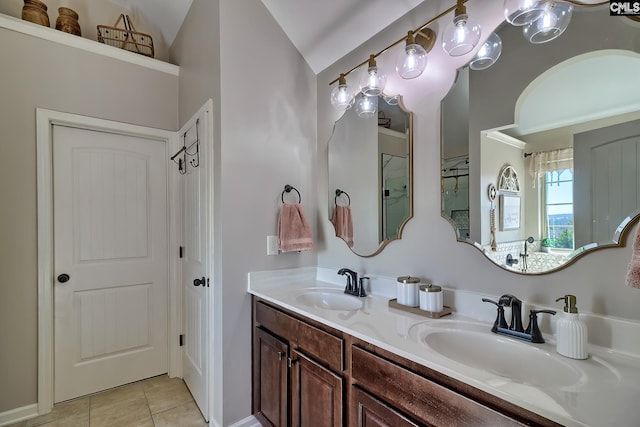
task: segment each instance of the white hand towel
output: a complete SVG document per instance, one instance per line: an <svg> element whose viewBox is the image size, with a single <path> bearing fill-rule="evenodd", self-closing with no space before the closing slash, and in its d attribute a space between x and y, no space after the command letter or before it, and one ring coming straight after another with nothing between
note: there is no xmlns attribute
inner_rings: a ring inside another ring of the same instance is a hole
<svg viewBox="0 0 640 427"><path fill-rule="evenodd" d="M280 252L304 251L313 249L313 242L311 230L306 220L300 204L288 204L284 203L281 209L278 222L278 228L279 248Z"/></svg>
<svg viewBox="0 0 640 427"><path fill-rule="evenodd" d="M640 289L640 225L636 231L636 233L632 247L633 251L631 260L628 266L626 277L626 285L636 288Z"/></svg>

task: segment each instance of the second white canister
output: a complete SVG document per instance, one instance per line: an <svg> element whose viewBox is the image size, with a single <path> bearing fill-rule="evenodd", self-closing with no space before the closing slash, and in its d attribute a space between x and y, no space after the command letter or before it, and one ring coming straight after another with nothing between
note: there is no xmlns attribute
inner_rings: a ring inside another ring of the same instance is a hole
<svg viewBox="0 0 640 427"><path fill-rule="evenodd" d="M419 304L419 288L420 278L408 276L402 276L397 278L398 285L397 288L397 303L403 305L411 307L417 307Z"/></svg>
<svg viewBox="0 0 640 427"><path fill-rule="evenodd" d="M419 293L420 309L427 311L434 312L442 312L444 307L443 306L443 296L442 287L435 285L421 285Z"/></svg>

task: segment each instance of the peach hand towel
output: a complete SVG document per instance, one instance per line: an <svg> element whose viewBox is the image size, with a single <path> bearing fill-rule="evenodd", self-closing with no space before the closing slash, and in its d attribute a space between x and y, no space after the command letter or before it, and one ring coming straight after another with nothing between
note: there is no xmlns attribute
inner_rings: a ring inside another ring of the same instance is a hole
<svg viewBox="0 0 640 427"><path fill-rule="evenodd" d="M633 251L631 260L628 266L626 277L626 285L636 288L640 288L640 227L638 227L634 240L632 247Z"/></svg>
<svg viewBox="0 0 640 427"><path fill-rule="evenodd" d="M279 248L280 252L304 251L313 249L313 242L311 230L308 224L300 204L288 204L284 203L281 209L278 221L278 228Z"/></svg>
<svg viewBox="0 0 640 427"><path fill-rule="evenodd" d="M349 206L341 206L337 205L334 209L331 221L334 225L336 236L342 238L346 242L348 246L352 248L354 244L352 216L351 210Z"/></svg>

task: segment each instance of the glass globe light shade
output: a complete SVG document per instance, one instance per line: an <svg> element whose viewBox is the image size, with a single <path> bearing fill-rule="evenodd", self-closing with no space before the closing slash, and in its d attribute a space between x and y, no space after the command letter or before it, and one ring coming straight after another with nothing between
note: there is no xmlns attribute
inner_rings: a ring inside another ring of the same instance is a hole
<svg viewBox="0 0 640 427"><path fill-rule="evenodd" d="M460 14L456 13L454 20L447 25L443 34L443 49L451 56L461 56L470 52L474 49L480 39L481 31L480 26L465 13Z"/></svg>
<svg viewBox="0 0 640 427"><path fill-rule="evenodd" d="M399 105L398 96L399 95L390 96L386 96L386 95L382 97L387 103L387 104L392 106L397 105Z"/></svg>
<svg viewBox="0 0 640 427"><path fill-rule="evenodd" d="M501 38L494 31L487 39L470 62L469 67L473 70L482 70L488 68L496 62L501 54L502 46Z"/></svg>
<svg viewBox="0 0 640 427"><path fill-rule="evenodd" d="M544 11L544 1L536 0L504 0L504 14L506 21L515 26L521 26L526 25L538 19Z"/></svg>
<svg viewBox="0 0 640 427"><path fill-rule="evenodd" d="M376 96L382 93L386 84L386 75L378 69L374 55L371 55L369 61L369 66L366 75L363 76L360 86L362 93L368 96Z"/></svg>
<svg viewBox="0 0 640 427"><path fill-rule="evenodd" d="M396 70L403 79L412 79L421 75L425 69L427 64L427 53L424 47L417 43L416 43L412 31L409 31L407 38L406 45L403 52L398 57L396 65Z"/></svg>
<svg viewBox="0 0 640 427"><path fill-rule="evenodd" d="M377 112L378 96L369 96L362 94L357 101L356 110L359 117L364 118L369 118L373 117Z"/></svg>
<svg viewBox="0 0 640 427"><path fill-rule="evenodd" d="M336 110L343 111L349 109L353 105L354 101L354 97L346 83L346 78L345 80L344 74L341 74L337 86L332 89L330 97L331 103Z"/></svg>
<svg viewBox="0 0 640 427"><path fill-rule="evenodd" d="M543 15L537 20L523 27L523 34L526 39L532 43L536 44L548 42L560 36L566 29L571 19L573 8L572 4L550 1L545 4L545 9Z"/></svg>

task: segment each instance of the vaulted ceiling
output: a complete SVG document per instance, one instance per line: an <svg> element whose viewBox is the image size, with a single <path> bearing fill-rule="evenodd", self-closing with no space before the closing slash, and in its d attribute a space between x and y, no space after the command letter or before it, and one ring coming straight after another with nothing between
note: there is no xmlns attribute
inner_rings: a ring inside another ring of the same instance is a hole
<svg viewBox="0 0 640 427"><path fill-rule="evenodd" d="M318 73L380 31L394 21L425 0L262 0L263 3L296 47L304 57L314 72ZM172 44L192 4L192 0L107 0L143 15L147 21L152 22L161 30L163 38L169 47Z"/></svg>

